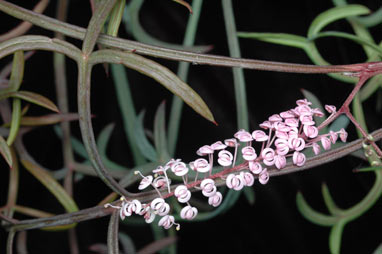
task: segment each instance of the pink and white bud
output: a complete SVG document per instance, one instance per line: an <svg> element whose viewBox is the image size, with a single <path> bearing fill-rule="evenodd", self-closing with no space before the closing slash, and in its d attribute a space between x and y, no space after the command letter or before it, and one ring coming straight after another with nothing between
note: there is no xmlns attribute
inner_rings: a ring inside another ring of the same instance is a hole
<svg viewBox="0 0 382 254"><path fill-rule="evenodd" d="M285 119L292 118L296 117L295 116L295 115L291 110L287 110L289 111L282 112L281 111L280 116Z"/></svg>
<svg viewBox="0 0 382 254"><path fill-rule="evenodd" d="M308 106L312 104L311 102L310 102L306 99L300 99L296 101L296 104L300 106L301 105L308 105Z"/></svg>
<svg viewBox="0 0 382 254"><path fill-rule="evenodd" d="M171 228L174 223L175 223L175 219L174 217L170 215L167 215L163 217L159 220L158 225L158 226L162 226L166 229L167 229Z"/></svg>
<svg viewBox="0 0 382 254"><path fill-rule="evenodd" d="M285 124L290 127L296 127L296 129L299 125L298 119L294 118L287 118L289 119L285 119Z"/></svg>
<svg viewBox="0 0 382 254"><path fill-rule="evenodd" d="M240 175L244 181L244 185L247 186L252 186L254 182L254 177L251 173L247 172L240 172Z"/></svg>
<svg viewBox="0 0 382 254"><path fill-rule="evenodd" d="M224 144L220 141L218 141L214 143L210 146L213 150L221 150L226 148L228 146Z"/></svg>
<svg viewBox="0 0 382 254"><path fill-rule="evenodd" d="M200 187L202 190L202 194L207 197L211 197L211 196L215 195L217 188L216 188L214 180L208 178L206 179L205 179L201 182Z"/></svg>
<svg viewBox="0 0 382 254"><path fill-rule="evenodd" d="M315 125L315 122L313 121L313 117L309 115L310 116L306 115L302 115L301 117L300 115L300 121L303 125L307 125L311 126Z"/></svg>
<svg viewBox="0 0 382 254"><path fill-rule="evenodd" d="M331 130L329 133L330 139L333 145L334 144L335 144L338 138L338 134L335 132Z"/></svg>
<svg viewBox="0 0 382 254"><path fill-rule="evenodd" d="M230 138L232 139L227 139L224 141L225 145L229 146L230 147L235 147L239 145L236 139L234 138Z"/></svg>
<svg viewBox="0 0 382 254"><path fill-rule="evenodd" d="M278 155L286 155L289 151L288 141L287 139L283 139L279 138L275 140L276 151Z"/></svg>
<svg viewBox="0 0 382 254"><path fill-rule="evenodd" d="M250 161L249 164L249 170L254 174L260 174L262 170L262 167L260 163L252 161Z"/></svg>
<svg viewBox="0 0 382 254"><path fill-rule="evenodd" d="M264 131L258 130L256 130L252 132L252 137L258 142L263 142L268 140L268 135L266 135Z"/></svg>
<svg viewBox="0 0 382 254"><path fill-rule="evenodd" d="M309 138L314 138L318 136L318 128L314 126L308 125L304 125L303 128L304 134Z"/></svg>
<svg viewBox="0 0 382 254"><path fill-rule="evenodd" d="M140 190L142 190L148 187L153 181L153 176L151 175L147 175L149 176L145 176L141 181L138 188Z"/></svg>
<svg viewBox="0 0 382 254"><path fill-rule="evenodd" d="M325 150L329 150L331 147L331 143L330 139L326 138L328 137L323 136L322 138L321 136L321 143L323 147Z"/></svg>
<svg viewBox="0 0 382 254"><path fill-rule="evenodd" d="M171 168L174 163L182 162L181 161L181 159L176 159L176 160L172 158L171 160L166 163L166 167Z"/></svg>
<svg viewBox="0 0 382 254"><path fill-rule="evenodd" d="M294 150L299 151L303 150L305 147L305 143L304 139L300 138L290 138L288 141L288 145L290 149Z"/></svg>
<svg viewBox="0 0 382 254"><path fill-rule="evenodd" d="M164 188L171 184L171 179L166 178L162 176L158 177L153 180L153 186L156 188L161 189L159 188Z"/></svg>
<svg viewBox="0 0 382 254"><path fill-rule="evenodd" d="M243 158L248 161L252 161L256 159L257 157L257 155L254 148L250 146L245 146L247 147L242 148L242 150L241 150Z"/></svg>
<svg viewBox="0 0 382 254"><path fill-rule="evenodd" d="M174 194L177 198L180 203L185 203L189 201L191 196L191 192L189 191L185 185L180 185L175 189Z"/></svg>
<svg viewBox="0 0 382 254"><path fill-rule="evenodd" d="M271 148L266 148L262 151L261 155L263 159L263 163L268 166L270 166L274 164L275 151Z"/></svg>
<svg viewBox="0 0 382 254"><path fill-rule="evenodd" d="M200 147L196 153L198 154L196 155L202 156L209 155L207 154L212 154L214 151L211 146L207 145L203 145L205 146Z"/></svg>
<svg viewBox="0 0 382 254"><path fill-rule="evenodd" d="M289 126L282 122L277 122L275 123L274 124L274 129L275 127L276 131L285 132L289 132L290 130L290 126Z"/></svg>
<svg viewBox="0 0 382 254"><path fill-rule="evenodd" d="M333 114L331 113L336 113L336 107L332 105L325 105L325 109L327 112Z"/></svg>
<svg viewBox="0 0 382 254"><path fill-rule="evenodd" d="M281 122L283 119L277 114L275 114L271 116L268 118L269 121L274 123L275 122Z"/></svg>
<svg viewBox="0 0 382 254"><path fill-rule="evenodd" d="M320 146L316 143L313 143L312 146L313 151L315 155L318 155L319 154L321 150Z"/></svg>
<svg viewBox="0 0 382 254"><path fill-rule="evenodd" d="M259 178L258 178L260 183L264 185L265 184L269 181L269 174L266 168L264 168L262 172L259 174Z"/></svg>
<svg viewBox="0 0 382 254"><path fill-rule="evenodd" d="M316 109L312 109L312 111L313 115L319 117L323 117L324 115L324 113L318 108L314 108Z"/></svg>
<svg viewBox="0 0 382 254"><path fill-rule="evenodd" d="M306 156L302 153L295 151L293 155L293 163L298 166L302 166L304 165L306 160Z"/></svg>
<svg viewBox="0 0 382 254"><path fill-rule="evenodd" d="M287 132L278 131L276 130L275 134L277 138L284 139L288 139L289 136Z"/></svg>
<svg viewBox="0 0 382 254"><path fill-rule="evenodd" d="M252 135L248 132L243 129L240 130L234 134L234 137L238 139L239 140L241 141L239 142L249 142L253 140Z"/></svg>
<svg viewBox="0 0 382 254"><path fill-rule="evenodd" d="M211 206L216 207L220 205L222 201L222 194L220 192L216 192L214 196L209 197L208 202Z"/></svg>
<svg viewBox="0 0 382 254"><path fill-rule="evenodd" d="M208 172L211 168L211 166L208 162L207 160L200 158L196 160L192 164L196 171L201 172L199 173L204 173Z"/></svg>
<svg viewBox="0 0 382 254"><path fill-rule="evenodd" d="M259 125L261 128L266 129L272 129L273 128L273 124L269 121L265 121Z"/></svg>
<svg viewBox="0 0 382 254"><path fill-rule="evenodd" d="M163 198L157 198L152 201L150 206L154 213L161 215L159 216L163 216L167 215L170 210L170 206L167 204Z"/></svg>
<svg viewBox="0 0 382 254"><path fill-rule="evenodd" d="M185 206L181 211L180 214L181 218L188 220L191 220L195 218L198 213L198 212L197 208L193 207L192 207L188 205L189 206Z"/></svg>
<svg viewBox="0 0 382 254"><path fill-rule="evenodd" d="M186 165L185 163L181 162L174 162L171 167L172 172L176 175L179 176L183 176L187 174L189 170Z"/></svg>
<svg viewBox="0 0 382 254"><path fill-rule="evenodd" d="M342 142L346 142L348 134L343 127L339 132L339 135Z"/></svg>
<svg viewBox="0 0 382 254"><path fill-rule="evenodd" d="M225 167L226 166L230 166L232 164L233 156L229 151L225 150L221 150L218 154L218 162L221 166Z"/></svg>
<svg viewBox="0 0 382 254"><path fill-rule="evenodd" d="M244 186L244 180L240 175L230 174L229 174L226 180L226 184L228 188L236 190L241 190Z"/></svg>
<svg viewBox="0 0 382 254"><path fill-rule="evenodd" d="M280 169L284 168L286 164L286 160L285 156L281 155L277 155L273 158L275 159L275 166L279 169Z"/></svg>

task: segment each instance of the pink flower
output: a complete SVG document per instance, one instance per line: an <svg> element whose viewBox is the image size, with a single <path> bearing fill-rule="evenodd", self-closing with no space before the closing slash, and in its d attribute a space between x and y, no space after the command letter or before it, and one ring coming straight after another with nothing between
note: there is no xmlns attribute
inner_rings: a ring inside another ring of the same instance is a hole
<svg viewBox="0 0 382 254"><path fill-rule="evenodd" d="M155 178L153 182L153 186L156 188L163 188L167 186L168 185L170 185L171 181L171 179L166 178L162 176Z"/></svg>
<svg viewBox="0 0 382 254"><path fill-rule="evenodd" d="M243 129L240 130L234 134L234 137L240 140L240 142L249 142L253 140L252 135L248 132Z"/></svg>
<svg viewBox="0 0 382 254"><path fill-rule="evenodd" d="M251 173L247 172L240 172L240 175L241 177L244 181L244 185L247 186L252 186L254 182L254 177Z"/></svg>
<svg viewBox="0 0 382 254"><path fill-rule="evenodd" d="M296 104L300 106L301 105L309 105L313 104L306 99L299 99L301 100L297 100L296 103Z"/></svg>
<svg viewBox="0 0 382 254"><path fill-rule="evenodd" d="M276 150L277 154L282 155L286 155L289 151L288 141L287 139L283 139L279 138L275 140L275 142Z"/></svg>
<svg viewBox="0 0 382 254"><path fill-rule="evenodd" d="M331 144L330 140L326 137L322 136L324 137L321 137L321 143L323 147L325 150L329 150L331 148Z"/></svg>
<svg viewBox="0 0 382 254"><path fill-rule="evenodd" d="M212 154L214 151L211 146L205 145L201 147L200 147L197 152L197 155L202 156L209 155L207 154Z"/></svg>
<svg viewBox="0 0 382 254"><path fill-rule="evenodd" d="M324 113L318 108L314 108L316 109L312 109L312 111L313 115L319 117L323 117L324 115Z"/></svg>
<svg viewBox="0 0 382 254"><path fill-rule="evenodd" d="M207 160L200 158L196 160L192 163L191 169L192 167L197 171L203 173L205 173L209 171L211 167L210 166L210 165Z"/></svg>
<svg viewBox="0 0 382 254"><path fill-rule="evenodd" d="M336 113L336 107L332 105L325 105L325 110L329 113Z"/></svg>
<svg viewBox="0 0 382 254"><path fill-rule="evenodd" d="M264 131L258 130L256 130L252 132L252 136L257 142L261 142L266 141L268 140L268 136L266 135Z"/></svg>
<svg viewBox="0 0 382 254"><path fill-rule="evenodd" d="M259 178L259 182L264 185L265 184L269 181L269 174L266 168L265 167L261 173L260 172Z"/></svg>
<svg viewBox="0 0 382 254"><path fill-rule="evenodd" d="M274 157L275 161L275 166L279 169L280 169L284 168L286 164L286 160L285 156L279 155L277 155Z"/></svg>
<svg viewBox="0 0 382 254"><path fill-rule="evenodd" d="M228 146L224 144L220 141L218 141L214 143L210 146L213 150L221 150L226 148Z"/></svg>
<svg viewBox="0 0 382 254"><path fill-rule="evenodd" d="M215 195L217 189L215 185L214 180L208 178L206 179L205 179L201 182L200 187L202 190L202 194L207 197L211 197L211 196Z"/></svg>
<svg viewBox="0 0 382 254"><path fill-rule="evenodd" d="M175 189L174 193L175 197L177 197L179 202L181 203L185 203L189 201L191 196L191 192L189 191L185 185L180 185Z"/></svg>
<svg viewBox="0 0 382 254"><path fill-rule="evenodd" d="M271 116L267 119L271 122L281 122L283 119L277 114L275 114Z"/></svg>
<svg viewBox="0 0 382 254"><path fill-rule="evenodd" d="M319 145L317 143L313 143L312 145L313 153L314 151L315 155L318 155L319 154L321 149Z"/></svg>
<svg viewBox="0 0 382 254"><path fill-rule="evenodd" d="M138 189L141 190L142 190L149 186L153 181L153 176L149 175L145 177L144 176L140 183Z"/></svg>
<svg viewBox="0 0 382 254"><path fill-rule="evenodd" d="M292 111L299 116L306 115L313 115L311 108L307 105L302 105L298 106Z"/></svg>
<svg viewBox="0 0 382 254"><path fill-rule="evenodd" d="M225 150L221 150L218 155L218 162L221 166L225 167L226 166L230 166L232 164L233 156L229 151Z"/></svg>
<svg viewBox="0 0 382 254"><path fill-rule="evenodd" d="M142 210L140 214L141 215L144 217L146 223L152 223L154 220L156 215L155 214L151 209L150 206L147 206L143 209Z"/></svg>
<svg viewBox="0 0 382 254"><path fill-rule="evenodd" d="M293 150L300 151L304 149L305 147L305 141L301 138L290 138L288 141L289 148Z"/></svg>
<svg viewBox="0 0 382 254"><path fill-rule="evenodd" d="M274 164L274 160L275 152L272 148L265 148L262 152L261 154L263 159L264 164L268 166L270 166Z"/></svg>
<svg viewBox="0 0 382 254"><path fill-rule="evenodd" d="M222 201L222 194L220 192L216 192L215 195L209 197L208 202L208 203L214 207L216 207L220 205Z"/></svg>
<svg viewBox="0 0 382 254"><path fill-rule="evenodd" d="M295 127L291 129L288 134L288 139L294 138L298 138L298 129Z"/></svg>
<svg viewBox="0 0 382 254"><path fill-rule="evenodd" d="M252 161L256 159L257 157L257 155L254 148L250 146L245 146L247 147L242 148L242 155L244 159L248 161Z"/></svg>
<svg viewBox="0 0 382 254"><path fill-rule="evenodd" d="M188 169L185 163L181 162L174 162L171 167L172 172L176 175L179 176L183 176L187 174L188 173Z"/></svg>
<svg viewBox="0 0 382 254"><path fill-rule="evenodd" d="M175 221L174 217L170 215L167 215L163 217L159 220L158 225L158 226L162 226L166 229L168 229L172 227L172 226L175 222Z"/></svg>
<svg viewBox="0 0 382 254"><path fill-rule="evenodd" d="M304 165L306 160L306 156L302 153L295 151L293 155L293 163L298 166L302 166Z"/></svg>
<svg viewBox="0 0 382 254"><path fill-rule="evenodd" d="M223 142L228 146L231 147L235 147L239 145L236 139L232 138L231 139L227 139Z"/></svg>
<svg viewBox="0 0 382 254"><path fill-rule="evenodd" d="M276 130L275 134L277 138L284 139L288 139L288 137L289 137L287 132L278 131Z"/></svg>
<svg viewBox="0 0 382 254"><path fill-rule="evenodd" d="M339 135L342 142L346 142L348 134L343 127L339 132Z"/></svg>
<svg viewBox="0 0 382 254"><path fill-rule="evenodd" d="M313 138L317 137L318 133L318 131L317 127L309 125L304 125L303 128L304 133L307 137L312 138Z"/></svg>
<svg viewBox="0 0 382 254"><path fill-rule="evenodd" d="M315 121L314 123L313 118L311 115L302 115L301 117L300 115L300 120L303 125L309 125L311 126L315 125Z"/></svg>
<svg viewBox="0 0 382 254"><path fill-rule="evenodd" d="M297 119L295 118L289 118L285 120L285 124L291 127L298 127L299 125L299 123Z"/></svg>
<svg viewBox="0 0 382 254"><path fill-rule="evenodd" d="M249 164L249 170L254 174L258 174L262 171L262 167L260 163L252 161L250 161Z"/></svg>
<svg viewBox="0 0 382 254"><path fill-rule="evenodd" d="M142 208L141 202L137 200L133 200L130 202L125 201L122 203L122 207L120 211L120 216L122 220L126 217L124 216L131 216L133 212L134 213L138 214L141 212Z"/></svg>
<svg viewBox="0 0 382 254"><path fill-rule="evenodd" d="M261 128L266 129L272 129L273 128L273 124L269 121L265 121L259 125Z"/></svg>
<svg viewBox="0 0 382 254"><path fill-rule="evenodd" d="M331 142L334 144L335 144L338 138L338 134L336 132L332 131L329 132Z"/></svg>
<svg viewBox="0 0 382 254"><path fill-rule="evenodd" d="M284 123L282 122L276 122L275 124L274 122L274 127L277 131L284 132L288 132L290 131L290 127Z"/></svg>
<svg viewBox="0 0 382 254"><path fill-rule="evenodd" d="M240 175L230 174L229 174L226 180L226 184L228 188L236 190L241 190L244 186L244 180Z"/></svg>
<svg viewBox="0 0 382 254"><path fill-rule="evenodd" d="M181 211L180 214L181 218L185 219L190 220L194 219L198 213L198 212L197 208L193 207L192 207L188 205L189 206L185 206Z"/></svg>
<svg viewBox="0 0 382 254"><path fill-rule="evenodd" d="M285 119L290 118L294 118L295 116L295 114L290 110L280 113L280 116Z"/></svg>
<svg viewBox="0 0 382 254"><path fill-rule="evenodd" d="M161 216L163 216L167 215L170 210L170 206L167 204L163 198L157 198L152 201L150 206L153 211Z"/></svg>
<svg viewBox="0 0 382 254"><path fill-rule="evenodd" d="M166 167L171 168L174 163L181 162L181 159L176 159L176 160L172 158L169 162L166 163Z"/></svg>

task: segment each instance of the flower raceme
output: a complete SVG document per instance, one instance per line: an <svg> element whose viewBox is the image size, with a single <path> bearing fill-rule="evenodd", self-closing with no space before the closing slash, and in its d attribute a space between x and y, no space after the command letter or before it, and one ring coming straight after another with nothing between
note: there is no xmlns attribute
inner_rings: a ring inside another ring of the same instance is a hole
<svg viewBox="0 0 382 254"><path fill-rule="evenodd" d="M171 209L159 189L168 189L166 197L175 196L179 203L186 205L180 211L180 219L191 220L198 215L198 209L190 204L192 188L200 190L208 200L209 205L216 207L220 205L223 199L222 195L218 190L214 179L219 178L224 179L228 188L239 191L244 187L254 185L256 175L261 184L266 184L269 180L269 175L267 167L273 166L280 170L285 168L288 157L294 165L301 166L305 165L306 157L303 151L310 147L316 156L321 152L321 147L325 150L330 149L332 144L336 143L339 137L342 142L346 142L347 134L344 128L337 132L331 131L327 134L320 135L314 119L316 117L321 117L325 115L317 108L311 108L311 103L305 99L296 101L297 106L293 109L270 116L267 120L260 124L261 130L256 130L251 133L242 129L235 133L233 138L227 139L223 142L218 141L213 144L200 147L196 152L200 157L187 165L179 159L171 159L168 163L153 170L154 175L143 176L139 171L134 172L142 177L138 189L143 190L150 186L157 191L158 197L147 204L142 204L137 200L128 200L122 196L120 206L104 205L120 209L121 220L134 214L142 215L147 223L151 223L157 215L162 217L157 224L167 229L176 224L178 230L181 226L175 222L175 217L169 214ZM179 185L171 192L171 182L167 175L167 169L182 179L184 183ZM242 167L238 170L228 170L234 168L239 153L247 165L247 169ZM215 151L217 155L216 161L219 166L223 167L223 171L212 175ZM331 114L335 114L337 109L333 106L326 105L325 109ZM188 176L192 171L195 176L194 180L190 182Z"/></svg>

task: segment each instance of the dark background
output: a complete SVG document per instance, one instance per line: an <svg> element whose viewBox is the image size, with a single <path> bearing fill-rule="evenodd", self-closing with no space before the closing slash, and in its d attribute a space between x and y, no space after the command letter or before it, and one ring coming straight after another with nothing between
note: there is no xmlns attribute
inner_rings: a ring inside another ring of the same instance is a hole
<svg viewBox="0 0 382 254"><path fill-rule="evenodd" d="M224 253L328 253L328 242L329 228L317 226L304 219L296 209L295 200L297 191L301 191L310 205L321 212L326 212L321 193L321 183L326 182L337 204L344 208L354 205L366 195L373 183L375 176L371 173L353 174L352 169L364 166L363 162L352 157L346 157L335 162L300 173L272 178L266 186L255 184L257 202L251 207L243 195L231 210L207 222L191 223L182 223L182 229L179 233L178 247L179 253L211 252ZM230 137L237 131L232 75L229 68L191 65L188 82L207 103L219 125L214 125L206 121L185 105L176 156L187 162L195 159L195 152L200 146ZM245 70L251 131L270 115L294 107L296 100L302 98L301 88L307 89L316 95L322 103L335 104L338 108L351 90L351 85L334 80L324 75L291 74ZM237 31L276 32L305 35L312 20L320 13L333 6L331 1L233 1ZM110 158L125 166L132 166L123 130L123 126L111 77L107 76L101 66L95 66L92 78L92 110L96 117L93 122L96 135L109 123L116 123L109 146L108 154ZM169 42L181 44L188 17L187 9L169 0L146 0L140 15L143 27L157 38ZM381 242L381 203L377 202L365 215L345 227L341 249L343 253L371 253ZM229 55L222 12L221 1L204 1L196 41L197 45L213 45L212 54ZM154 111L164 99L170 107L172 95L156 82L136 72L127 70L137 112L146 109L145 126L152 130ZM25 136L25 144L36 160L46 167L54 170L62 167L61 144L51 127L42 127ZM26 64L23 89L40 93L56 101L51 53L39 51ZM302 50L245 39L240 39L242 57L296 63L311 63ZM42 185L25 170L21 168L18 204L28 206L55 213L63 213L61 206ZM319 51L331 64L345 64L363 62L366 58L360 46L345 40L331 38L318 40ZM28 250L32 253L68 253L67 232L57 232L49 233L39 230L28 231ZM86 177L74 186L74 198L81 209L96 205L109 191L98 178ZM106 241L108 217L96 220L83 222L76 227L81 253L87 253L90 245ZM67 22L86 27L91 15L88 1L72 0ZM130 235L139 249L153 240L150 228L121 225L121 230ZM76 112L76 87L77 71L74 62L67 60L67 73L71 111ZM364 103L369 130L374 130L381 127L381 112L375 112L376 95ZM3 162L1 171L0 196L1 205L5 203L8 184L8 169ZM2 33L17 25L19 21L2 13L0 27ZM327 30L352 31L346 21L339 21L329 26ZM381 24L371 29L376 42L381 41ZM53 36L52 32L35 27L28 33ZM177 62L155 59L176 72ZM380 1L361 1L374 11L380 6ZM31 9L37 1L11 1ZM32 106L29 112L35 115L47 114L46 110ZM52 1L44 14L54 16L56 1ZM5 245L6 234L5 230L0 230L1 247ZM72 132L80 139L78 123L73 123ZM354 127L349 127L350 140L355 139ZM118 36L132 39L122 28ZM82 43L73 39L67 39L79 47ZM8 57L1 61L2 66L12 59ZM17 214L18 219L27 218Z"/></svg>

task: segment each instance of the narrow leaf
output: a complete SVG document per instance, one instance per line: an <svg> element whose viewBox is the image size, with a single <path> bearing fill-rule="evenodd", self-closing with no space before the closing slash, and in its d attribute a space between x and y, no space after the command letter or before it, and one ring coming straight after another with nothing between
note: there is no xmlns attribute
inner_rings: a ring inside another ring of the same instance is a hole
<svg viewBox="0 0 382 254"><path fill-rule="evenodd" d="M1 135L0 138L0 152L2 156L5 160L9 166L11 169L13 165L13 163L12 155L10 149L5 140Z"/></svg>
<svg viewBox="0 0 382 254"><path fill-rule="evenodd" d="M125 6L126 0L117 0L117 1L110 14L110 17L107 30L107 34L112 36L116 36L118 35L118 31L120 26Z"/></svg>
<svg viewBox="0 0 382 254"><path fill-rule="evenodd" d="M194 109L198 113L210 121L215 123L213 116L208 107L196 92L173 73L171 71L155 62L135 54L131 53L112 50L99 50L93 53L90 58L90 63L94 64L106 62L115 63L121 63L128 67L136 70L156 80L172 92L183 99L185 103Z"/></svg>
<svg viewBox="0 0 382 254"><path fill-rule="evenodd" d="M166 129L165 128L165 104L163 101L158 108L155 115L154 124L154 142L158 157L157 160L161 162L165 162L168 161L169 157L167 149Z"/></svg>
<svg viewBox="0 0 382 254"><path fill-rule="evenodd" d="M119 240L121 243L123 249L123 253L128 254L135 254L136 252L135 246L133 241L130 237L130 236L124 233L120 232L119 235Z"/></svg>
<svg viewBox="0 0 382 254"><path fill-rule="evenodd" d="M303 216L306 219L313 223L323 226L331 226L335 224L338 220L336 217L323 214L312 209L305 200L303 196L299 191L296 196L296 201L297 207L300 212Z"/></svg>
<svg viewBox="0 0 382 254"><path fill-rule="evenodd" d="M23 116L20 121L21 126L36 126L51 125L56 124L61 122L74 121L79 119L79 118L78 114L74 113L70 113L66 114L50 114L42 116L35 117L29 116Z"/></svg>
<svg viewBox="0 0 382 254"><path fill-rule="evenodd" d="M322 13L315 18L311 24L308 31L308 38L311 38L317 35L321 30L323 28L327 25L337 20L349 17L354 16L362 15L370 13L370 10L366 7L361 5L357 5L352 5L340 6L332 8Z"/></svg>
<svg viewBox="0 0 382 254"><path fill-rule="evenodd" d="M332 197L326 184L324 182L322 185L322 193L324 200L325 203L329 211L332 215L339 215L342 213L342 209L339 208L335 203Z"/></svg>
<svg viewBox="0 0 382 254"><path fill-rule="evenodd" d="M255 201L255 196L254 189L252 188L244 188L244 190L243 191L245 196L247 200L250 205L254 205Z"/></svg>
<svg viewBox="0 0 382 254"><path fill-rule="evenodd" d="M23 51L18 51L14 53L14 55L12 65L12 70L8 88L2 91L17 91L19 88L22 82L24 73L24 64L25 64Z"/></svg>
<svg viewBox="0 0 382 254"><path fill-rule="evenodd" d="M342 129L342 128L346 129L349 124L350 120L344 115L340 115L330 126L328 129L334 131L338 131Z"/></svg>
<svg viewBox="0 0 382 254"><path fill-rule="evenodd" d="M78 211L78 207L72 198L68 194L60 184L47 172L43 169L36 163L31 160L28 160L21 158L21 162L25 168L49 190L57 199L63 206L67 212L73 212Z"/></svg>
<svg viewBox="0 0 382 254"><path fill-rule="evenodd" d="M245 32L239 32L238 31L237 36L241 38L249 38L272 43L282 45L294 47L299 48L305 48L307 45L307 39L304 37L296 35L291 34L279 33L267 33Z"/></svg>
<svg viewBox="0 0 382 254"><path fill-rule="evenodd" d="M107 240L108 254L119 254L118 236L119 224L119 211L117 210L115 210L110 217L110 219L108 229Z"/></svg>
<svg viewBox="0 0 382 254"><path fill-rule="evenodd" d="M58 109L52 101L45 97L39 94L33 92L25 91L16 91L18 92L13 92L1 94L0 96L0 100L5 98L12 97L18 98L38 105L56 112L58 113L59 111Z"/></svg>
<svg viewBox="0 0 382 254"><path fill-rule="evenodd" d="M144 115L144 111L142 111L138 116L135 125L135 134L136 132L135 138L135 142L137 145L140 151L146 158L152 162L154 162L157 160L158 156L156 151L152 145L148 140L145 134L144 129L143 123Z"/></svg>
<svg viewBox="0 0 382 254"><path fill-rule="evenodd" d="M173 0L173 1L178 3L182 5L188 9L191 14L193 13L191 6L186 2L182 0Z"/></svg>
<svg viewBox="0 0 382 254"><path fill-rule="evenodd" d="M356 169L352 171L354 172L368 172L373 171L382 170L382 167L380 166L376 166L374 167L367 167L359 169Z"/></svg>
<svg viewBox="0 0 382 254"><path fill-rule="evenodd" d="M21 113L21 103L20 99L16 98L13 99L11 126L10 125L9 135L7 139L7 145L10 146L12 145L17 136L20 125Z"/></svg>
<svg viewBox="0 0 382 254"><path fill-rule="evenodd" d="M342 234L343 230L345 225L346 225L346 221L344 220L339 220L332 228L330 232L329 239L329 243L330 253L334 254L338 254L340 253Z"/></svg>

